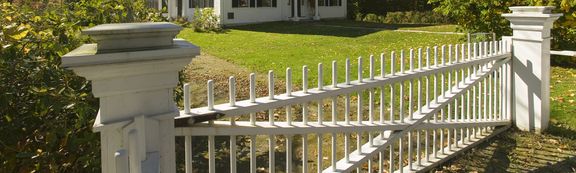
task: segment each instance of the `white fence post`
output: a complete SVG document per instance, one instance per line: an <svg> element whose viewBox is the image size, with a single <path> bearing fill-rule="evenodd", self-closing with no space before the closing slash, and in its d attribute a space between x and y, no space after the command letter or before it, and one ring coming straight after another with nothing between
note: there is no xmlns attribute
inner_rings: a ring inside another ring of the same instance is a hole
<svg viewBox="0 0 576 173"><path fill-rule="evenodd" d="M173 100L173 89L178 83L178 71L188 64L194 56L199 55L199 48L183 40L174 38L182 28L176 25L168 23L133 23L129 24L104 24L83 31L83 33L91 36L98 44L85 44L66 55L62 59L62 66L72 69L79 75L92 81L92 93L100 99L100 106L93 130L101 133L101 148L102 172L110 173L125 172L159 172L172 173L176 172L175 157L175 139L174 118L180 114Z"/></svg>
<svg viewBox="0 0 576 173"><path fill-rule="evenodd" d="M512 13L502 15L511 22L511 26L513 30L512 43L513 54L512 65L512 84L513 92L512 115L516 125L520 130L541 132L548 127L550 110L550 103L549 99L550 91L550 51L551 31L554 21L559 18L562 14L552 14L553 7L548 6L544 7L533 6L535 7L521 6L523 7L511 7Z"/></svg>

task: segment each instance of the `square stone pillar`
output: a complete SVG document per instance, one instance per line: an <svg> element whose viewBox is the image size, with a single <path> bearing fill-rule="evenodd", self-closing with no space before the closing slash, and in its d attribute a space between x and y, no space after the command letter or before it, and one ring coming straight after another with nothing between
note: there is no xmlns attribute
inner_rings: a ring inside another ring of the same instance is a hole
<svg viewBox="0 0 576 173"><path fill-rule="evenodd" d="M512 43L513 56L512 59L512 84L513 88L512 107L512 116L517 127L522 130L541 132L547 128L549 123L550 109L550 53L551 31L554 21L558 19L563 14L551 14L554 7L528 6L522 6L520 7L509 7L514 12L510 14L503 14L503 16L510 21L513 30Z"/></svg>
<svg viewBox="0 0 576 173"><path fill-rule="evenodd" d="M178 72L190 63L191 59L199 54L199 48L183 40L174 38L182 28L170 23L126 23L124 24L104 24L82 31L98 43L96 44L85 44L69 53L62 58L62 66L71 69L79 75L84 77L92 82L92 91L95 97L99 98L100 106L93 130L101 133L101 148L102 172L111 173L125 173L155 172L172 173L176 172L175 159L175 137L174 118L180 114L173 100L173 89L178 83L179 79Z"/></svg>

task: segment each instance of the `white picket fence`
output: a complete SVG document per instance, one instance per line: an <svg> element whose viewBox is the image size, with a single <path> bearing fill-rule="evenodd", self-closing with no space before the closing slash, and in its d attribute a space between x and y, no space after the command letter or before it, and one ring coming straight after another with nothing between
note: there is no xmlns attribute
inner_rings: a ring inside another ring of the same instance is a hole
<svg viewBox="0 0 576 173"><path fill-rule="evenodd" d="M332 62L331 85L324 86L323 65L318 63L317 88L309 88L307 66L302 67L302 91L293 91L292 68L286 70L286 93L278 94L274 92L274 72L268 72L268 96L256 99L256 78L254 74L250 75L250 99L236 102L236 90L235 77L229 77L229 103L214 105L214 81L208 81L207 98L208 106L198 108L190 108L189 84L184 85L185 108L175 120L184 126L176 127L176 135L185 137L185 168L187 173L194 172L192 156L193 152L208 152L208 172L237 172L237 151L249 150L250 172L257 172L258 151L266 147L257 146L258 140L268 140L267 172L374 172L412 172L429 170L457 154L506 129L511 125L510 114L510 46L502 41L477 43L410 49L406 57L403 50L399 53L381 54L378 61L374 56L370 56L368 65L369 77L363 75L362 57L358 58L357 79L352 82L350 60L345 60L345 82L338 81L337 61ZM214 153L218 150L225 150L230 157L229 166L224 168L216 167L217 158ZM207 137L207 151L193 151L192 142L192 137ZM217 148L215 136L229 136L229 148ZM250 139L247 148L238 148L237 141L239 137ZM279 150L285 151L285 163L275 163ZM257 118L257 114L266 111L269 117ZM375 69L378 63L380 68L378 76ZM285 148L280 149L276 146L280 142ZM278 170L279 164L285 170Z"/></svg>

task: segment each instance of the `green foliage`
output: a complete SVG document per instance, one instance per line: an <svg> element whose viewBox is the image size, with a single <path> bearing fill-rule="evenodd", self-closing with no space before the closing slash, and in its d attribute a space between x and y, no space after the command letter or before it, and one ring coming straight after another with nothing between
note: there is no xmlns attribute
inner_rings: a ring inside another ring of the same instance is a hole
<svg viewBox="0 0 576 173"><path fill-rule="evenodd" d="M369 22L379 23L400 24L447 24L453 22L450 18L441 14L431 11L421 11L423 12L415 11L408 11L404 12L388 12L385 16L376 14L370 13L363 17L362 21Z"/></svg>
<svg viewBox="0 0 576 173"><path fill-rule="evenodd" d="M158 20L157 15L142 6L143 1L133 1L81 0L59 6L46 6L42 8L34 8L23 5L19 6L8 3L0 4L0 89L2 93L0 100L0 172L100 172L100 150L99 135L90 131L98 106L98 101L90 93L91 87L89 82L70 71L60 67L61 56L75 48L88 39L80 36L80 30L84 27L105 23Z"/></svg>
<svg viewBox="0 0 576 173"><path fill-rule="evenodd" d="M510 13L509 7L513 6L540 5L555 6L554 12L565 14L559 20L555 22L553 30L553 49L574 49L576 46L576 1L572 0L497 0L488 1L466 0L430 0L429 2L439 4L435 11L451 17L456 20L456 23L460 26L460 30L472 33L477 32L492 32L496 33L498 37L511 34L511 30L508 21L500 15L506 13Z"/></svg>
<svg viewBox="0 0 576 173"><path fill-rule="evenodd" d="M218 32L222 30L222 29L219 23L219 19L217 15L214 12L213 8L207 8L199 9L201 8L196 8L193 19L192 20L192 26L196 32L211 32L209 31Z"/></svg>
<svg viewBox="0 0 576 173"><path fill-rule="evenodd" d="M372 13L378 15L385 15L389 12L408 11L430 11L435 4L431 4L427 3L427 0L348 0L348 9L349 17L353 17L358 14L367 14Z"/></svg>

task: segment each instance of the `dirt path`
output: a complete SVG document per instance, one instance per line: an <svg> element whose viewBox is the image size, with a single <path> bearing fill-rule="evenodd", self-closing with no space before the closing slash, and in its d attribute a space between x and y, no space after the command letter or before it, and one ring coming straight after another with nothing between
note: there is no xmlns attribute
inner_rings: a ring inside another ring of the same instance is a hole
<svg viewBox="0 0 576 173"><path fill-rule="evenodd" d="M238 65L228 62L227 61L210 55L203 54L200 56L193 59L191 64L187 66L184 72L187 75L186 80L191 86L191 99L192 108L206 106L207 80L214 80L215 100L215 104L219 104L228 102L228 93L229 87L228 82L230 76L235 76L236 80L237 100L249 99L249 76L251 72L250 70ZM257 81L256 93L258 98L259 97L268 95L266 74L262 74L256 73ZM275 89L276 93L280 93L284 92L284 81L279 79L275 79Z"/></svg>

